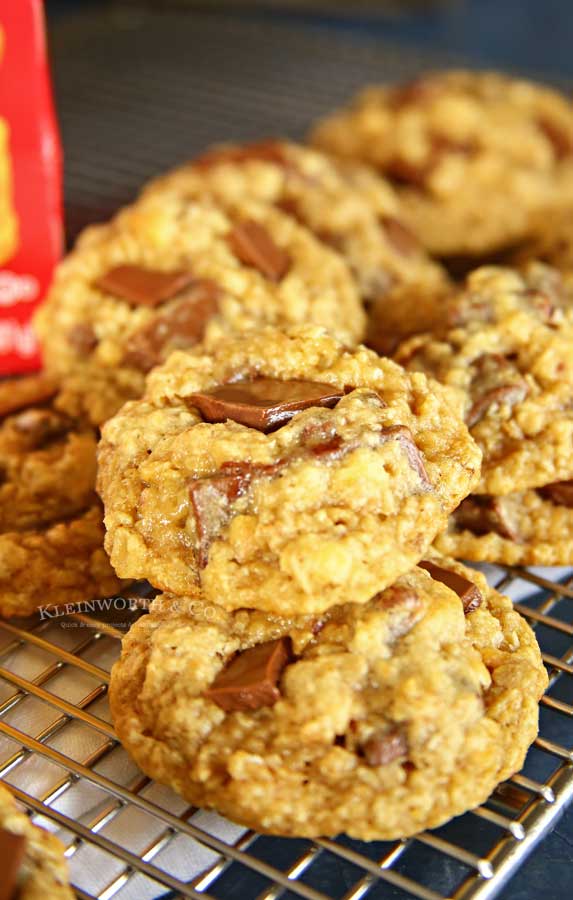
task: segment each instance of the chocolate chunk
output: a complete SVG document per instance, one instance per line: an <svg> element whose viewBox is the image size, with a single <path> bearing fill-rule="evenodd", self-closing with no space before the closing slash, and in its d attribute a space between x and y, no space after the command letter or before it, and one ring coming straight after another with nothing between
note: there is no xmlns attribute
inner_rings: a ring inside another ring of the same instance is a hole
<svg viewBox="0 0 573 900"><path fill-rule="evenodd" d="M16 430L22 435L30 449L38 450L43 449L52 443L61 439L69 433L72 427L72 422L65 416L52 410L32 408L22 412L15 417L13 424Z"/></svg>
<svg viewBox="0 0 573 900"><path fill-rule="evenodd" d="M287 165L288 163L282 143L277 140L269 139L261 141L239 145L221 146L213 148L197 158L192 162L195 168L207 169L224 163L240 163L252 161L270 162L280 165Z"/></svg>
<svg viewBox="0 0 573 900"><path fill-rule="evenodd" d="M475 495L465 499L454 512L454 519L456 526L460 529L466 529L479 536L493 532L514 541L519 542L521 538L517 527L512 521L508 503L503 497L492 497L484 495Z"/></svg>
<svg viewBox="0 0 573 900"><path fill-rule="evenodd" d="M537 120L537 125L551 144L556 159L560 161L573 154L573 134L567 131L564 124L559 124L548 117L539 117Z"/></svg>
<svg viewBox="0 0 573 900"><path fill-rule="evenodd" d="M196 522L199 541L198 560L200 568L207 566L210 545L219 534L230 519L230 504L239 497L245 494L254 478L264 476L272 476L280 470L282 463L259 465L246 462L225 462L221 467L220 471L214 475L192 480L189 486L191 500Z"/></svg>
<svg viewBox="0 0 573 900"><path fill-rule="evenodd" d="M98 289L125 301L130 305L135 307L140 306L155 307L174 297L193 281L193 275L187 270L165 271L146 268L142 266L126 264L114 267L96 280L95 285Z"/></svg>
<svg viewBox="0 0 573 900"><path fill-rule="evenodd" d="M239 382L227 384L209 391L190 395L188 402L199 410L205 420L212 423L224 422L229 419L266 433L273 431L286 424L297 412L312 407L334 407L343 395L343 391L326 384L300 380L283 381L267 378L261 378L251 382Z"/></svg>
<svg viewBox="0 0 573 900"><path fill-rule="evenodd" d="M423 560L419 562L419 566L427 571L433 579L442 583L452 590L458 595L462 602L464 613L468 614L480 606L483 600L482 594L474 583L452 570L443 568L428 560Z"/></svg>
<svg viewBox="0 0 573 900"><path fill-rule="evenodd" d="M56 381L48 375L40 375L5 381L0 385L0 417L4 417L33 405L42 405L51 400L56 394L58 389Z"/></svg>
<svg viewBox="0 0 573 900"><path fill-rule="evenodd" d="M538 492L542 497L551 501L557 505L573 508L573 480L556 482L538 489Z"/></svg>
<svg viewBox="0 0 573 900"><path fill-rule="evenodd" d="M433 487L426 471L422 455L415 442L410 429L405 426L394 426L382 427L380 434L380 438L381 444L391 440L397 440L406 454L410 467L417 473L424 488L429 489Z"/></svg>
<svg viewBox="0 0 573 900"><path fill-rule="evenodd" d="M386 609L390 609L400 607L411 609L417 608L420 604L418 596L412 588L396 585L386 589L376 597L376 605L381 608Z"/></svg>
<svg viewBox="0 0 573 900"><path fill-rule="evenodd" d="M230 518L230 503L247 490L248 482L239 474L228 473L194 480L189 485L190 496L195 518L199 541L198 560L200 568L207 566L210 544L220 533Z"/></svg>
<svg viewBox="0 0 573 900"><path fill-rule="evenodd" d="M245 264L255 268L272 281L279 282L286 274L290 267L291 260L287 252L277 245L264 227L253 220L247 220L237 224L229 234L228 239L231 248L236 257Z"/></svg>
<svg viewBox="0 0 573 900"><path fill-rule="evenodd" d="M507 358L500 354L484 354L475 361L476 371L470 386L470 396L474 399L466 418L466 422L469 428L477 424L486 414L493 405L507 405L511 408L524 401L530 391L527 383L519 371Z"/></svg>
<svg viewBox="0 0 573 900"><path fill-rule="evenodd" d="M389 176L400 183L413 186L423 190L434 171L446 156L453 154L469 156L476 152L477 148L476 144L472 142L455 141L443 135L437 134L431 136L429 152L426 157L418 162L401 157L396 157L390 160L385 168Z"/></svg>
<svg viewBox="0 0 573 900"><path fill-rule="evenodd" d="M389 105L394 109L399 109L403 107L415 104L423 104L428 102L443 93L444 87L444 80L438 75L422 75L403 84L395 86L389 93L388 98Z"/></svg>
<svg viewBox="0 0 573 900"><path fill-rule="evenodd" d="M390 216L384 216L380 220L388 240L399 255L406 257L410 257L416 254L419 250L419 245L417 240L410 230L397 219Z"/></svg>
<svg viewBox="0 0 573 900"><path fill-rule="evenodd" d="M205 696L227 712L251 710L273 705L280 699L280 692L277 686L283 669L292 658L292 650L290 638L282 638L261 644L240 653L231 660L217 676L209 689L205 692Z"/></svg>
<svg viewBox="0 0 573 900"><path fill-rule="evenodd" d="M362 752L369 766L375 767L376 766L386 765L406 755L408 748L406 739L403 733L396 728L386 731L379 731L374 733L361 747Z"/></svg>
<svg viewBox="0 0 573 900"><path fill-rule="evenodd" d="M91 353L98 344L98 340L92 325L85 323L79 323L67 332L67 337L68 341L79 354L84 355Z"/></svg>
<svg viewBox="0 0 573 900"><path fill-rule="evenodd" d="M16 900L18 893L18 877L24 856L26 845L26 838L22 835L0 828L0 900Z"/></svg>
<svg viewBox="0 0 573 900"><path fill-rule="evenodd" d="M216 284L208 280L196 280L185 292L181 299L163 313L132 334L126 342L123 362L146 373L164 359L166 349L181 349L189 347L202 340L208 322L217 313L220 291Z"/></svg>

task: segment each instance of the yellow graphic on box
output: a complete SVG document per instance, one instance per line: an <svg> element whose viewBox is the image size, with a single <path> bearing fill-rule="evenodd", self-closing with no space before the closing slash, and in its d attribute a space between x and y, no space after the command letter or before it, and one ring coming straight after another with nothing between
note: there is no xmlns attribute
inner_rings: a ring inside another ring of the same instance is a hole
<svg viewBox="0 0 573 900"><path fill-rule="evenodd" d="M17 248L18 240L18 219L13 203L13 189L12 168L9 144L10 130L7 122L0 116L0 266L13 256ZM4 46L4 32L0 25L0 64L2 59Z"/></svg>

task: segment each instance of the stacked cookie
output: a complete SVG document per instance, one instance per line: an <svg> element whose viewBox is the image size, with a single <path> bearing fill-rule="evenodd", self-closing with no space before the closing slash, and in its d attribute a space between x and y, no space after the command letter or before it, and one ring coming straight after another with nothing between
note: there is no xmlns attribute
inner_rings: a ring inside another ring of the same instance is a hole
<svg viewBox="0 0 573 900"><path fill-rule="evenodd" d="M440 550L468 560L523 564L558 565L573 561L573 307L568 289L556 272L536 263L519 273L510 269L483 267L472 273L450 308L451 327L412 339L401 346L396 357L409 369L433 375L457 393L470 431L483 451L482 475L477 488L457 509L436 544Z"/></svg>
<svg viewBox="0 0 573 900"><path fill-rule="evenodd" d="M519 768L537 727L537 702L547 680L531 629L479 575L430 551L430 544L458 503L478 483L480 453L445 389L422 374L412 373L362 347L350 350L323 329L307 326L284 331L268 328L171 355L167 363L150 374L143 399L131 402L104 426L99 458L99 487L106 507L107 545L113 565L122 577L145 577L165 592L125 638L121 660L113 669L110 698L118 736L142 768L196 804L210 806L258 830L290 835L348 834L365 839L400 837L439 823L485 799L499 781Z"/></svg>
<svg viewBox="0 0 573 900"><path fill-rule="evenodd" d="M56 407L71 419L102 430L96 482L105 507L106 548L119 579L146 579L162 593L126 636L109 694L118 735L143 770L188 798L262 831L291 835L347 834L364 839L401 837L440 823L485 799L498 782L519 769L537 728L537 703L547 681L534 635L509 602L451 556L497 562L568 563L571 559L571 405L573 320L567 255L544 225L550 213L566 232L573 210L573 110L565 98L527 83L490 74L443 73L395 88L374 89L314 130L315 149L282 140L220 147L152 183L109 223L89 228L61 267L38 322L48 368L60 384Z"/></svg>
<svg viewBox="0 0 573 900"><path fill-rule="evenodd" d="M57 606L112 594L121 587L103 548L103 510L95 491L97 435L93 427L63 411L59 406L60 394L57 381L53 377L40 375L2 383L0 387L0 616L29 616L41 606Z"/></svg>

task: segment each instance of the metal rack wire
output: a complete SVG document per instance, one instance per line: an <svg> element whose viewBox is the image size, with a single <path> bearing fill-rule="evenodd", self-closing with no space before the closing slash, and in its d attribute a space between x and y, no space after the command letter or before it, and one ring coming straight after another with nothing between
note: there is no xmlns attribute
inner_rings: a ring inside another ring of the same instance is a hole
<svg viewBox="0 0 573 900"><path fill-rule="evenodd" d="M493 569L488 571L491 582L517 599L516 605L536 629L550 675L550 685L541 705L541 731L528 757L524 770L498 789L485 805L441 828L402 842L365 844L347 840L285 840L260 836L188 805L138 772L116 740L109 716L106 693L111 665L119 653L121 633L141 612L124 610L121 600L105 615L77 613L59 618L0 623L0 775L31 814L59 834L65 843L77 897L104 900L146 900L171 890L178 897L263 899L351 900L412 897L429 900L493 898L555 822L573 796L573 573L555 582L543 571Z"/></svg>

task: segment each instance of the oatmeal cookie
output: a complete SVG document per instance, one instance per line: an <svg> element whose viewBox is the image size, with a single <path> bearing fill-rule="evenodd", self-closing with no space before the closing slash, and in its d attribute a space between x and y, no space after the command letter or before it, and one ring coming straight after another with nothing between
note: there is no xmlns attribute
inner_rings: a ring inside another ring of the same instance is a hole
<svg viewBox="0 0 573 900"><path fill-rule="evenodd" d="M60 412L58 383L49 376L37 375L0 383L0 616L27 616L40 606L79 601L118 590L120 583L113 571L103 547L104 530L102 509L95 491L97 438L93 428Z"/></svg>
<svg viewBox="0 0 573 900"><path fill-rule="evenodd" d="M0 859L2 867L2 896L18 898L18 900L74 900L75 895L69 885L67 864L64 855L64 847L57 838L44 829L32 824L27 815L18 808L12 796L6 788L0 785Z"/></svg>
<svg viewBox="0 0 573 900"><path fill-rule="evenodd" d="M543 223L539 214L543 211L550 214L571 205L573 197L573 107L567 98L547 87L493 72L448 71L426 74L407 84L367 88L346 107L318 124L310 138L316 146L345 158L370 163L395 185L400 197L402 217L426 248L436 256L487 255L531 237Z"/></svg>
<svg viewBox="0 0 573 900"><path fill-rule="evenodd" d="M436 538L435 546L439 551L472 561L498 563L509 565L536 565L549 566L570 565L573 558L573 480L559 482L536 489L502 496L475 495L467 498L448 520L447 530Z"/></svg>
<svg viewBox="0 0 573 900"><path fill-rule="evenodd" d="M400 220L400 203L394 189L370 168L335 160L313 149L285 141L268 140L253 144L220 146L151 183L143 195L173 193L189 199L213 194L223 204L253 199L279 207L307 227L322 241L330 245L345 257L358 281L360 291L373 319L373 331L380 344L374 349L386 349L392 344L386 338L403 337L412 332L414 321L418 332L431 327L440 316L443 296L450 286L444 269L431 260L413 235Z"/></svg>
<svg viewBox="0 0 573 900"><path fill-rule="evenodd" d="M115 575L103 546L104 542L103 510L94 498L91 508L72 517L54 521L44 527L0 534L0 616L6 617L31 615L40 607L62 605L114 594L120 590L122 583Z"/></svg>
<svg viewBox="0 0 573 900"><path fill-rule="evenodd" d="M291 217L268 205L249 200L224 208L212 199L189 199L179 194L152 194L119 213L111 223L86 229L75 250L59 267L51 293L36 319L48 367L64 378L64 407L74 413L84 409L96 425L114 414L127 399L138 397L143 391L146 373L175 349L191 346L204 338L214 339L228 332L239 332L262 324L287 325L310 322L323 325L351 344L363 337L365 317L355 280L342 258Z"/></svg>
<svg viewBox="0 0 573 900"><path fill-rule="evenodd" d="M364 602L417 562L454 509L478 481L480 453L442 387L420 374L408 375L398 365L362 347L350 351L322 329L307 326L284 333L271 329L222 341L203 351L173 354L167 363L149 376L145 398L129 404L104 427L99 454L99 488L106 510L106 547L120 577L147 578L155 587L185 595L200 581L207 599L229 608L248 607L289 614L317 611L345 601L350 592L356 602Z"/></svg>
<svg viewBox="0 0 573 900"><path fill-rule="evenodd" d="M97 439L93 429L73 420L57 409L58 387L56 380L40 375L0 382L0 532L43 526L52 521L84 510L94 499Z"/></svg>
<svg viewBox="0 0 573 900"><path fill-rule="evenodd" d="M398 839L439 824L484 801L498 783L518 770L537 732L538 700L548 682L533 632L507 599L488 586L482 575L450 560L433 557L363 605L348 603L316 616L279 617L248 610L226 612L207 603L199 594L187 598L159 597L123 640L122 655L112 672L110 703L118 736L140 767L151 777L170 786L192 803L210 808L259 831L290 836L348 835L363 840Z"/></svg>
<svg viewBox="0 0 573 900"><path fill-rule="evenodd" d="M475 493L502 495L539 487L573 477L573 332L569 299L551 270L535 267L527 274L495 267L482 267L470 276L456 303L450 308L451 326L438 334L415 337L401 345L395 358L410 371L422 371L446 385L456 397L471 433L483 451L482 477Z"/></svg>

